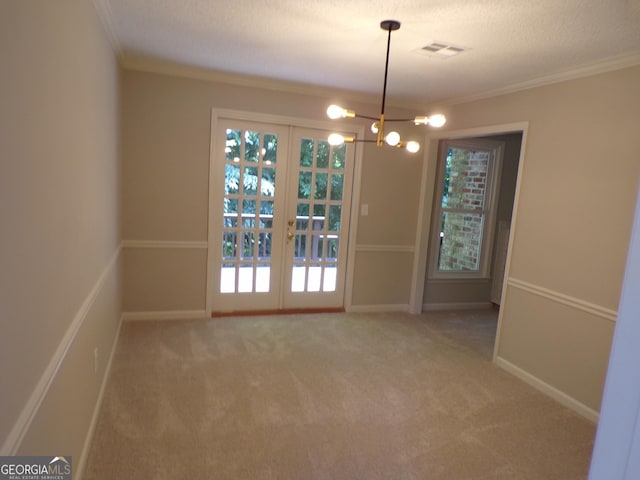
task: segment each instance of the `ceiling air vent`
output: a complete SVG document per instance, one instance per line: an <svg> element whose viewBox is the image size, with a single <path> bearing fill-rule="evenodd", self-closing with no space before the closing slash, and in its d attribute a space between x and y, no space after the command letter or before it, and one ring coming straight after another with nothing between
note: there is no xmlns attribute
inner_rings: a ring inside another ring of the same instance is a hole
<svg viewBox="0 0 640 480"><path fill-rule="evenodd" d="M457 55L465 51L466 49L462 47L456 46L442 42L433 42L419 49L420 53L421 53L442 58L449 58L453 56Z"/></svg>

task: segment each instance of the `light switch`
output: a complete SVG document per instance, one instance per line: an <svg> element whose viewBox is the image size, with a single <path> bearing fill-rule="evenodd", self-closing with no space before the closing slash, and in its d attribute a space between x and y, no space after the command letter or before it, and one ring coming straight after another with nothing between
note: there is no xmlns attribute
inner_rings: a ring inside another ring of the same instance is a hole
<svg viewBox="0 0 640 480"><path fill-rule="evenodd" d="M368 204L361 204L361 216L367 216L368 214Z"/></svg>

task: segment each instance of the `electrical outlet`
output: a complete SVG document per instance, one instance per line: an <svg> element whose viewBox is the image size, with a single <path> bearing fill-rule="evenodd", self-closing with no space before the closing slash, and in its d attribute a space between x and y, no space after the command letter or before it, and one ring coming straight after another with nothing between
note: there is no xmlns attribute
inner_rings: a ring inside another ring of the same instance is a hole
<svg viewBox="0 0 640 480"><path fill-rule="evenodd" d="M93 352L94 356L94 373L97 373L99 364L98 362L99 356L98 348L96 347L95 347Z"/></svg>

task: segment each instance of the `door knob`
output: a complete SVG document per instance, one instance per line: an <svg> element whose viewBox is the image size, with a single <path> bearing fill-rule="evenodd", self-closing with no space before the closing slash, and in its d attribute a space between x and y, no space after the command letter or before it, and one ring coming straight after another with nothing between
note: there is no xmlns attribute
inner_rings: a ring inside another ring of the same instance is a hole
<svg viewBox="0 0 640 480"><path fill-rule="evenodd" d="M287 223L288 223L289 228L287 230L287 237L288 241L290 241L294 239L294 233L292 233L291 229L294 225L295 221L290 219Z"/></svg>

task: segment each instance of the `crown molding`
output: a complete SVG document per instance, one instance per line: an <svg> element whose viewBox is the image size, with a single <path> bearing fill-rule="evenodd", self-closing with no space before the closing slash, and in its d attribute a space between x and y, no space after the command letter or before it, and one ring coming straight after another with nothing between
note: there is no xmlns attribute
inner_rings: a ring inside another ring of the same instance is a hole
<svg viewBox="0 0 640 480"><path fill-rule="evenodd" d="M543 76L527 81L514 84L504 87L487 91L477 94L455 98L439 103L441 105L453 105L467 103L512 93L562 82L591 76L640 65L640 51L635 51L588 64L584 64L570 69Z"/></svg>
<svg viewBox="0 0 640 480"><path fill-rule="evenodd" d="M167 75L247 87L334 99L342 101L350 100L374 105L380 100L378 95L314 85L214 70L201 67L188 66L169 61L120 53L122 69ZM640 65L640 51L635 51L526 81L471 95L430 102L424 102L414 99L395 101L390 104L394 107L412 109L443 107L486 99L553 84ZM106 0L91 0L97 4L106 3Z"/></svg>
<svg viewBox="0 0 640 480"><path fill-rule="evenodd" d="M185 65L170 61L127 53L121 57L121 65L123 69L151 73L160 74L239 86L312 96L317 97L356 101L368 104L375 104L379 102L380 95L302 83L237 73L227 72L200 67ZM407 108L415 105L394 104L393 106Z"/></svg>
<svg viewBox="0 0 640 480"><path fill-rule="evenodd" d="M123 49L117 31L114 20L113 13L108 0L91 0L91 2L100 19L109 42L118 58L122 58L124 55Z"/></svg>
<svg viewBox="0 0 640 480"><path fill-rule="evenodd" d="M251 75L216 70L204 67L186 65L177 62L124 51L118 37L109 0L92 0L112 44L118 55L122 69L167 75L232 85L327 98L357 101L374 105L379 102L379 95L375 93L368 93ZM407 98L397 99L388 104L395 107L414 110L426 107L441 107L477 101L553 84L640 65L640 49L598 61L573 67L529 80L466 96L454 97L429 100L425 99Z"/></svg>

